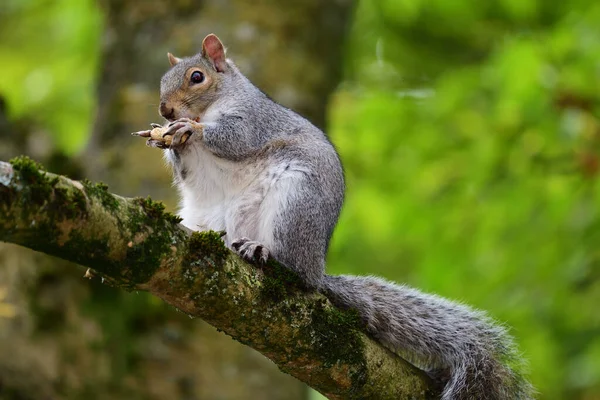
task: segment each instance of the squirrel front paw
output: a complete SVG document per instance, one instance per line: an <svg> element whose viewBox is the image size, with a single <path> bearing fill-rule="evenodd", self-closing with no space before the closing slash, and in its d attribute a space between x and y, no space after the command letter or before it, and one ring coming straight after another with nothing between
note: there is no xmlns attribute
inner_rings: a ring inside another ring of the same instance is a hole
<svg viewBox="0 0 600 400"><path fill-rule="evenodd" d="M200 139L202 138L203 130L203 125L195 120L187 118L182 118L168 124L164 133L163 131L162 138L167 142L169 142L169 148L174 148L179 147L186 143L191 136L193 135Z"/></svg>
<svg viewBox="0 0 600 400"><path fill-rule="evenodd" d="M238 253L242 258L250 262L264 264L268 261L269 255L269 250L260 243L256 241L253 241L247 238L239 238L241 239L234 240L231 245L234 251Z"/></svg>
<svg viewBox="0 0 600 400"><path fill-rule="evenodd" d="M152 130L141 131L132 133L133 136L147 137L148 139L146 143L149 146L164 149L174 149L179 148L186 143L191 136L194 135L200 138L202 137L203 127L200 123L194 120L186 118L182 118L168 124L164 127L157 124L151 124Z"/></svg>

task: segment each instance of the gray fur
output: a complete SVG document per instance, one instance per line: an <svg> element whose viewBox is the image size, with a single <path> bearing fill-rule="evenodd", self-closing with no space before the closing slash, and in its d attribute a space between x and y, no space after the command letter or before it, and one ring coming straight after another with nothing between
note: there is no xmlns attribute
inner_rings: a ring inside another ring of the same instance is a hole
<svg viewBox="0 0 600 400"><path fill-rule="evenodd" d="M462 305L373 277L329 276L324 273L325 258L331 236L339 215L344 195L343 172L337 152L321 131L296 113L272 101L246 79L228 59L226 70L218 75L218 89L207 98L183 101L173 106L176 118L197 118L191 111L190 101L206 102L201 115L203 135L193 134L186 143L166 151L166 157L174 167L176 184L182 196L181 214L184 225L196 230L226 231L225 242L245 258L260 262L269 254L298 273L309 287L322 291L339 307L357 309L366 323L370 333L389 348L445 382L442 400L493 399L531 399L531 387L518 372L520 360L506 331L483 314ZM166 73L161 82L161 101L172 101L171 94L183 85L182 75L191 66L211 67L211 62L198 55L183 60Z"/></svg>
<svg viewBox="0 0 600 400"><path fill-rule="evenodd" d="M404 286L396 285L377 277L331 276L326 275L323 282L323 291L333 303L343 308L354 308L359 310L371 334L391 350L399 354L417 366L429 372L435 377L443 378L447 380L442 396L443 400L468 400L532 399L532 388L519 372L522 362L513 343L505 328L493 321L483 313L457 303Z"/></svg>

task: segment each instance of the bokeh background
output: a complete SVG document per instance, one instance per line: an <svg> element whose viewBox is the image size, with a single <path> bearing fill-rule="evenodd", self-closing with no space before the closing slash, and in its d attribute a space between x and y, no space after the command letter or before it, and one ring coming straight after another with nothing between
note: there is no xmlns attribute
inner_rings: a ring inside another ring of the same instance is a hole
<svg viewBox="0 0 600 400"><path fill-rule="evenodd" d="M348 181L347 200L327 259L330 273L376 274L474 305L509 326L527 360L540 399L600 399L600 3L593 0L493 0L485 2L470 0L263 0L256 2L237 0L2 0L0 7L0 160L24 153L42 162L53 172L105 181L114 192L130 196L152 195L174 210L177 200L160 153L128 134L160 121L157 112L159 79L167 67L166 51L182 56L197 52L206 33L217 32L242 70L270 95L325 129L341 153ZM11 245L0 243L0 399L305 399L317 396L255 352L143 293L127 293L82 279L83 268Z"/></svg>

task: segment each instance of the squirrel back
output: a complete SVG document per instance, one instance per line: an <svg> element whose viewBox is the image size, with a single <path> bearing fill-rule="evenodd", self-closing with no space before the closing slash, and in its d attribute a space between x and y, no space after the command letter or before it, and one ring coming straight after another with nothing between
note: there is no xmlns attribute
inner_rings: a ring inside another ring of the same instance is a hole
<svg viewBox="0 0 600 400"><path fill-rule="evenodd" d="M500 400L532 398L532 388L519 372L521 361L506 330L480 312L459 304L400 285L396 285L374 277L328 276L324 271L327 248L341 209L345 191L342 167L337 152L322 132L298 114L274 102L252 84L225 55L224 47L215 35L207 35L201 53L189 58L181 59L168 54L172 67L161 80L161 115L168 121L162 136L148 141L151 146L162 148L174 171L175 181L182 197L180 214L184 225L194 230L226 231L224 242L246 260L261 263L272 257L297 273L309 288L321 291L338 307L356 309L365 321L369 333L387 347L445 383L442 400ZM149 131L143 131L140 136L150 136Z"/></svg>

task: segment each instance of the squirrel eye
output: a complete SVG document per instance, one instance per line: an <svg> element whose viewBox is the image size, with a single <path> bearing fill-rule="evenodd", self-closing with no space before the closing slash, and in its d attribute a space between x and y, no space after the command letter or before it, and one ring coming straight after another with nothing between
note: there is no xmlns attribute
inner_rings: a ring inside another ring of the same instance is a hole
<svg viewBox="0 0 600 400"><path fill-rule="evenodd" d="M190 79L192 83L197 84L203 82L205 77L203 73L199 71L196 71L192 73Z"/></svg>

